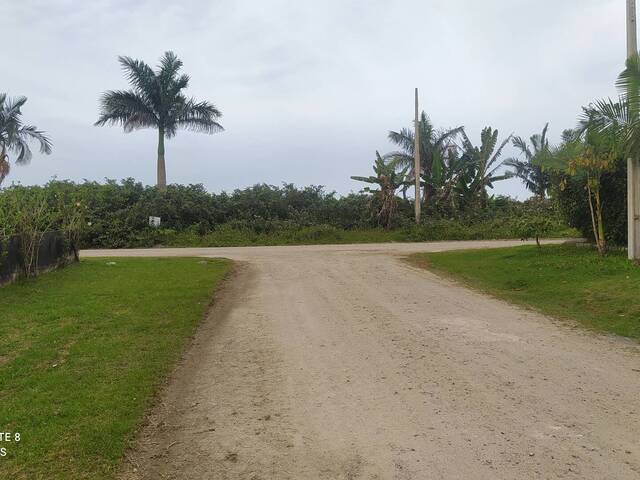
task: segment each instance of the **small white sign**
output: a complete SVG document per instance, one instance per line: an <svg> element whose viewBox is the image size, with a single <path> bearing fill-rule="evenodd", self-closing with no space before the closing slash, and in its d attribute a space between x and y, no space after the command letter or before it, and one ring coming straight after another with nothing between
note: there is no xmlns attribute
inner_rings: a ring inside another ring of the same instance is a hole
<svg viewBox="0 0 640 480"><path fill-rule="evenodd" d="M156 228L160 227L161 223L161 217L151 216L149 218L149 225Z"/></svg>

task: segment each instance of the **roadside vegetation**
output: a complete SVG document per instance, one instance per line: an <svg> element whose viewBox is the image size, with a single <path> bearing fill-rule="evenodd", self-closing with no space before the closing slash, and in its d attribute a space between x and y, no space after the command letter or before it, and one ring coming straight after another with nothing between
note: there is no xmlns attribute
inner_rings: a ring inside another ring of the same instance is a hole
<svg viewBox="0 0 640 480"><path fill-rule="evenodd" d="M7 456L1 459L3 478L30 480L36 478L111 478L151 399L206 311L216 287L231 268L230 261L192 258L154 259L89 259L61 270L10 285L1 290L0 315L3 333L0 337L0 422L4 431L19 432L23 435L19 443L6 444Z"/></svg>
<svg viewBox="0 0 640 480"><path fill-rule="evenodd" d="M59 192L55 194L40 186L32 187L15 186L0 192L0 274L12 246L16 250L20 273L27 277L33 277L40 273L40 255L43 249L47 249L45 239L49 235L54 235L60 242L59 265L78 260L82 232L85 225L86 207L70 192ZM52 256L55 252L45 252L45 256ZM47 242L50 249L53 243Z"/></svg>
<svg viewBox="0 0 640 480"><path fill-rule="evenodd" d="M436 272L446 274L474 288L510 302L527 307L558 318L570 320L594 330L639 339L640 335L640 298L637 293L640 282L640 268L627 260L624 251L610 251L606 257L599 256L596 249L566 245L548 245L541 248L530 246L484 250L474 250L416 254L410 257L413 262Z"/></svg>
<svg viewBox="0 0 640 480"><path fill-rule="evenodd" d="M53 181L43 187L10 187L0 190L0 212L18 192L24 197L31 194L54 199L62 197L83 209L82 231L75 235L80 248L110 248L164 246L216 246L512 238L533 238L581 235L593 241L602 256L611 247L626 245L626 158L640 158L640 58L631 55L617 83L622 95L616 100L600 99L584 107L576 126L563 131L559 144L549 142L549 124L527 138L514 134L502 135L490 125L483 128L477 140L470 137L462 124L449 128L440 128L422 111L415 125L388 131L386 139L394 148L386 153L375 152L372 175L350 177L366 185L361 191L340 197L318 185L300 188L287 184L279 186L261 184L228 193L209 193L200 185L166 185L164 142L182 128L207 133L221 132L220 111L210 103L184 96L190 77L180 73L183 64L173 52L164 53L156 70L141 60L118 57L132 89L104 92L96 125L121 125L126 133L141 128L158 129L157 187L146 187L132 179L102 183ZM39 141L43 154L51 151L51 141L34 127L23 126L20 116L24 98L13 101L3 94L0 111L0 181L8 172L8 152L14 152L18 164L29 160L28 140ZM518 178L533 197L524 203L492 194L496 183ZM423 215L418 224L413 221L412 188L418 179ZM17 233L0 220L1 243ZM519 155L505 159L503 153L510 144ZM150 217L161 217L161 226L150 226ZM413 162L417 147L420 159L419 170Z"/></svg>
<svg viewBox="0 0 640 480"><path fill-rule="evenodd" d="M81 217L82 226L78 241L82 248L111 248L165 246L221 246L332 243L520 238L525 231L523 221L531 222L544 217L549 223L548 236L575 236L576 232L568 228L552 202L547 200L519 202L503 197L488 198L482 209L460 212L455 215L425 217L420 225L415 225L410 201L398 198L394 207L393 228L382 228L374 196L366 192L339 197L317 186L298 188L288 184L281 186L259 185L230 193L211 194L200 185L170 185L164 190L148 187L130 179L122 182L111 181L104 184L93 182L80 183L53 181L42 187L10 187L0 191L0 211L18 195L38 197L48 205L72 205L68 210ZM160 228L149 227L148 218L152 215L161 216L162 222ZM61 224L57 223L52 228L59 228Z"/></svg>

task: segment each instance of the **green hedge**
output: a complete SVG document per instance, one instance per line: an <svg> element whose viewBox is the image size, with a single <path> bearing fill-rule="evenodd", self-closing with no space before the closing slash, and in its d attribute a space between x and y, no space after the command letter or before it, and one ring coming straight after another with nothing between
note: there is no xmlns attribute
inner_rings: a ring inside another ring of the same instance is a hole
<svg viewBox="0 0 640 480"><path fill-rule="evenodd" d="M262 184L229 193L209 193L200 185L170 185L164 192L127 178L120 182L110 180L105 183L87 182L52 181L43 187L13 187L0 191L0 206L14 188L46 195L52 205L63 199L81 207L85 222L80 241L82 248L107 248L144 247L160 245L208 245L212 246L401 241L464 239L517 238L521 236L518 221L542 213L552 219L554 233L567 230L552 203L519 202L503 197L491 198L486 208L458 213L454 218L426 218L423 224L416 227L413 222L413 210L410 201L399 198L395 227L392 231L383 231L377 226L375 197L364 193L354 193L341 197L318 186L299 188L287 183L279 187ZM159 216L162 220L161 229L148 227L148 216Z"/></svg>
<svg viewBox="0 0 640 480"><path fill-rule="evenodd" d="M626 196L627 185L626 172L626 161L621 159L617 162L614 170L603 175L601 183L601 191L606 240L611 244L623 246L627 243L627 203ZM583 181L570 177L565 177L565 188L556 187L554 194L557 198L560 212L568 225L577 229L586 238L593 239L593 233L587 194ZM557 186L563 178L557 178L555 182Z"/></svg>

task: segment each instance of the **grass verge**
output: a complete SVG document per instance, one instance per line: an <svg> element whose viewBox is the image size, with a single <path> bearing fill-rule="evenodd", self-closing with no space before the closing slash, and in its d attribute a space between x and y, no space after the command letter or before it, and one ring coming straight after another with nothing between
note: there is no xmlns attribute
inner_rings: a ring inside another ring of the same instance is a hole
<svg viewBox="0 0 640 480"><path fill-rule="evenodd" d="M610 253L607 257L599 257L593 249L564 245L538 247L530 246L484 250L475 250L417 254L410 257L414 263L434 271L447 274L472 287L513 303L529 307L554 317L574 320L590 329L640 339L640 267L629 262L623 252Z"/></svg>
<svg viewBox="0 0 640 480"><path fill-rule="evenodd" d="M87 259L78 264L0 289L0 429L5 432L20 432L21 442L0 442L0 447L6 447L6 457L0 457L1 478L24 479L107 479L113 477L124 450L134 434L156 390L177 359L210 304L212 293L231 267L231 261L192 258L152 259Z"/></svg>
<svg viewBox="0 0 640 480"><path fill-rule="evenodd" d="M342 229L329 225L321 225L301 227L274 228L259 232L246 228L236 228L222 224L211 232L203 234L188 231L178 232L168 229L150 230L147 237L143 236L132 246L210 247L250 246L265 245L353 244L368 243L438 241L451 240L480 240L521 238L513 220L500 219L490 222L467 224L451 220L430 221L418 226L412 225L391 230L377 229ZM546 234L547 238L574 238L580 235L577 231L558 224L556 228Z"/></svg>

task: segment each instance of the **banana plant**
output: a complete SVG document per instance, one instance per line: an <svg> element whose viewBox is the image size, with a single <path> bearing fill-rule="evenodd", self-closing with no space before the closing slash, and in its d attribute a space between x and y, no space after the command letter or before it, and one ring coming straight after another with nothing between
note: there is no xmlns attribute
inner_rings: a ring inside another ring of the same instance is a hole
<svg viewBox="0 0 640 480"><path fill-rule="evenodd" d="M351 179L378 186L377 190L370 187L366 187L362 190L373 194L372 199L377 205L378 210L376 214L378 223L385 228L391 228L397 207L396 191L400 188L410 185L412 182L407 177L410 167L406 166L399 171L396 161L385 159L376 150L376 159L373 168L375 175L367 177L361 176L351 176Z"/></svg>
<svg viewBox="0 0 640 480"><path fill-rule="evenodd" d="M431 198L438 195L438 189L443 177L449 150L454 146L453 140L462 131L463 127L459 127L451 129L439 130L434 127L426 113L422 112L418 123L420 144L421 171L417 174L423 179L422 183L424 191L423 198L425 205L429 206ZM386 154L384 158L395 162L398 168L408 168L409 178L415 178L414 165L414 153L415 149L414 132L413 128L404 128L399 131L389 131L388 138L391 142L399 147L399 150Z"/></svg>
<svg viewBox="0 0 640 480"><path fill-rule="evenodd" d="M499 159L504 148L512 139L514 135L510 135L498 145L498 130L490 127L485 127L481 132L481 142L479 147L475 146L470 140L464 131L461 133L464 156L470 169L470 177L468 185L468 194L472 203L480 203L481 206L486 206L488 197L487 192L487 188L493 188L493 183L510 178L515 175L511 172L500 174L498 173L504 162Z"/></svg>
<svg viewBox="0 0 640 480"><path fill-rule="evenodd" d="M465 156L461 156L458 147L452 144L445 151L436 153L434 165L439 166L433 169L431 175L423 173L421 177L421 182L425 189L429 188L432 193L429 209L431 212L442 214L448 212L450 215L459 210L464 203L465 194L473 171L468 160Z"/></svg>

